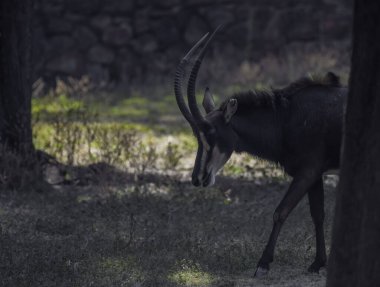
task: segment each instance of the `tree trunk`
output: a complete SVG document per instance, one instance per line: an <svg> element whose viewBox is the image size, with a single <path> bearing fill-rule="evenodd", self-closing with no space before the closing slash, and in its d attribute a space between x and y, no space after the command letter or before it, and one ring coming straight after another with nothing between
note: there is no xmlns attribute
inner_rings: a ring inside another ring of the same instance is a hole
<svg viewBox="0 0 380 287"><path fill-rule="evenodd" d="M21 155L29 154L34 151L32 140L31 119L31 32L32 0L1 0L0 9L0 62L1 60L0 72L0 144Z"/></svg>
<svg viewBox="0 0 380 287"><path fill-rule="evenodd" d="M337 199L331 251L328 270L327 286L354 286L367 287L380 286L380 16L380 0L356 0L355 4L353 33L354 33L353 45L352 66L350 78L350 89L348 97L345 121L345 128L341 166L341 175L337 193Z"/></svg>

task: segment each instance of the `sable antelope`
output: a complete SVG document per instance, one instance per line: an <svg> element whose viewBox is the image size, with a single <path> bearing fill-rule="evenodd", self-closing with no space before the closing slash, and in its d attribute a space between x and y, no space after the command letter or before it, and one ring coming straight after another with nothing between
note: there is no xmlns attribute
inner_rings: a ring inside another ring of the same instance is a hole
<svg viewBox="0 0 380 287"><path fill-rule="evenodd" d="M250 91L233 95L223 102L219 107L215 107L214 101L208 87L204 93L203 106L207 115L203 116L197 105L195 94L196 78L207 48L217 29L209 38L207 34L197 42L180 63L176 71L174 87L176 100L180 110L192 129L198 143L198 149L192 175L192 183L196 186L209 186L214 184L216 174L228 160L233 152L245 152L279 164L293 179L284 197L274 212L272 229L269 240L258 263L255 276L264 276L269 270L269 265L273 260L274 249L281 227L290 213L305 195L308 194L311 215L315 226L316 240L316 258L308 269L311 272L318 272L326 263L326 254L323 228L324 214L323 172L339 168L343 115L343 104L347 95L347 88L342 87L337 76L332 73L328 73L319 79L303 78L282 89L274 89L270 91ZM198 50L200 50L190 74L187 89L188 106L186 105L181 88L185 66Z"/></svg>

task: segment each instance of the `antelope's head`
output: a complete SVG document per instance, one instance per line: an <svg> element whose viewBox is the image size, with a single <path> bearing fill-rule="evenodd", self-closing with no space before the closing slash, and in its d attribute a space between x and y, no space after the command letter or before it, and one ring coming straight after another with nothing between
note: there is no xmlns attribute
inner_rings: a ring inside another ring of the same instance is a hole
<svg viewBox="0 0 380 287"><path fill-rule="evenodd" d="M236 99L231 99L224 103L220 107L216 108L210 91L207 87L204 94L203 104L205 115L199 110L195 95L196 78L208 45L219 28L219 26L209 38L208 33L198 41L181 61L176 70L174 87L176 99L179 108L185 118L189 123L198 142L198 149L192 175L192 183L196 186L210 186L214 184L216 174L224 165L230 157L233 151L236 137L230 124L231 118L235 114L238 105ZM189 60L193 55L203 44L202 48L191 71L187 88L187 93L188 107L186 104L182 92L182 79L185 67Z"/></svg>

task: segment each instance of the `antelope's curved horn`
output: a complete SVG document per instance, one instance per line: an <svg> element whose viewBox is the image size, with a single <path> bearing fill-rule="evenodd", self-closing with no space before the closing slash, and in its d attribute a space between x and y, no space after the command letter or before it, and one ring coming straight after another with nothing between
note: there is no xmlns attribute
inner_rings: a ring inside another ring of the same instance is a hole
<svg viewBox="0 0 380 287"><path fill-rule="evenodd" d="M204 56L210 43L215 35L222 26L223 25L219 25L212 34L207 41L200 52L194 65L191 71L188 84L187 91L188 102L191 113L197 126L201 129L206 125L208 125L208 123L204 118L201 113L198 107L195 95L196 81L199 70Z"/></svg>
<svg viewBox="0 0 380 287"><path fill-rule="evenodd" d="M194 53L205 40L207 37L209 33L206 33L190 50L181 61L177 67L176 74L175 72L174 89L177 104L181 112L187 121L188 121L192 128L194 132L197 131L197 126L190 111L189 110L185 102L182 92L182 77L185 71L185 67L191 57Z"/></svg>

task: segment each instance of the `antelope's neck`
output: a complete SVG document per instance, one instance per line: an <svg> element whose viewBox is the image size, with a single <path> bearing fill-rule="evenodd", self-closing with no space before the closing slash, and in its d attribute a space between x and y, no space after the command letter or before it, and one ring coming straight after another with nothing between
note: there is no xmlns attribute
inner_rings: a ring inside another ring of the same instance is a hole
<svg viewBox="0 0 380 287"><path fill-rule="evenodd" d="M236 114L233 118L231 122L232 127L237 136L235 144L235 152L245 152L273 162L279 162L281 157L281 148L282 134L281 123L273 110L269 109L263 110L255 110L251 113L242 115Z"/></svg>

